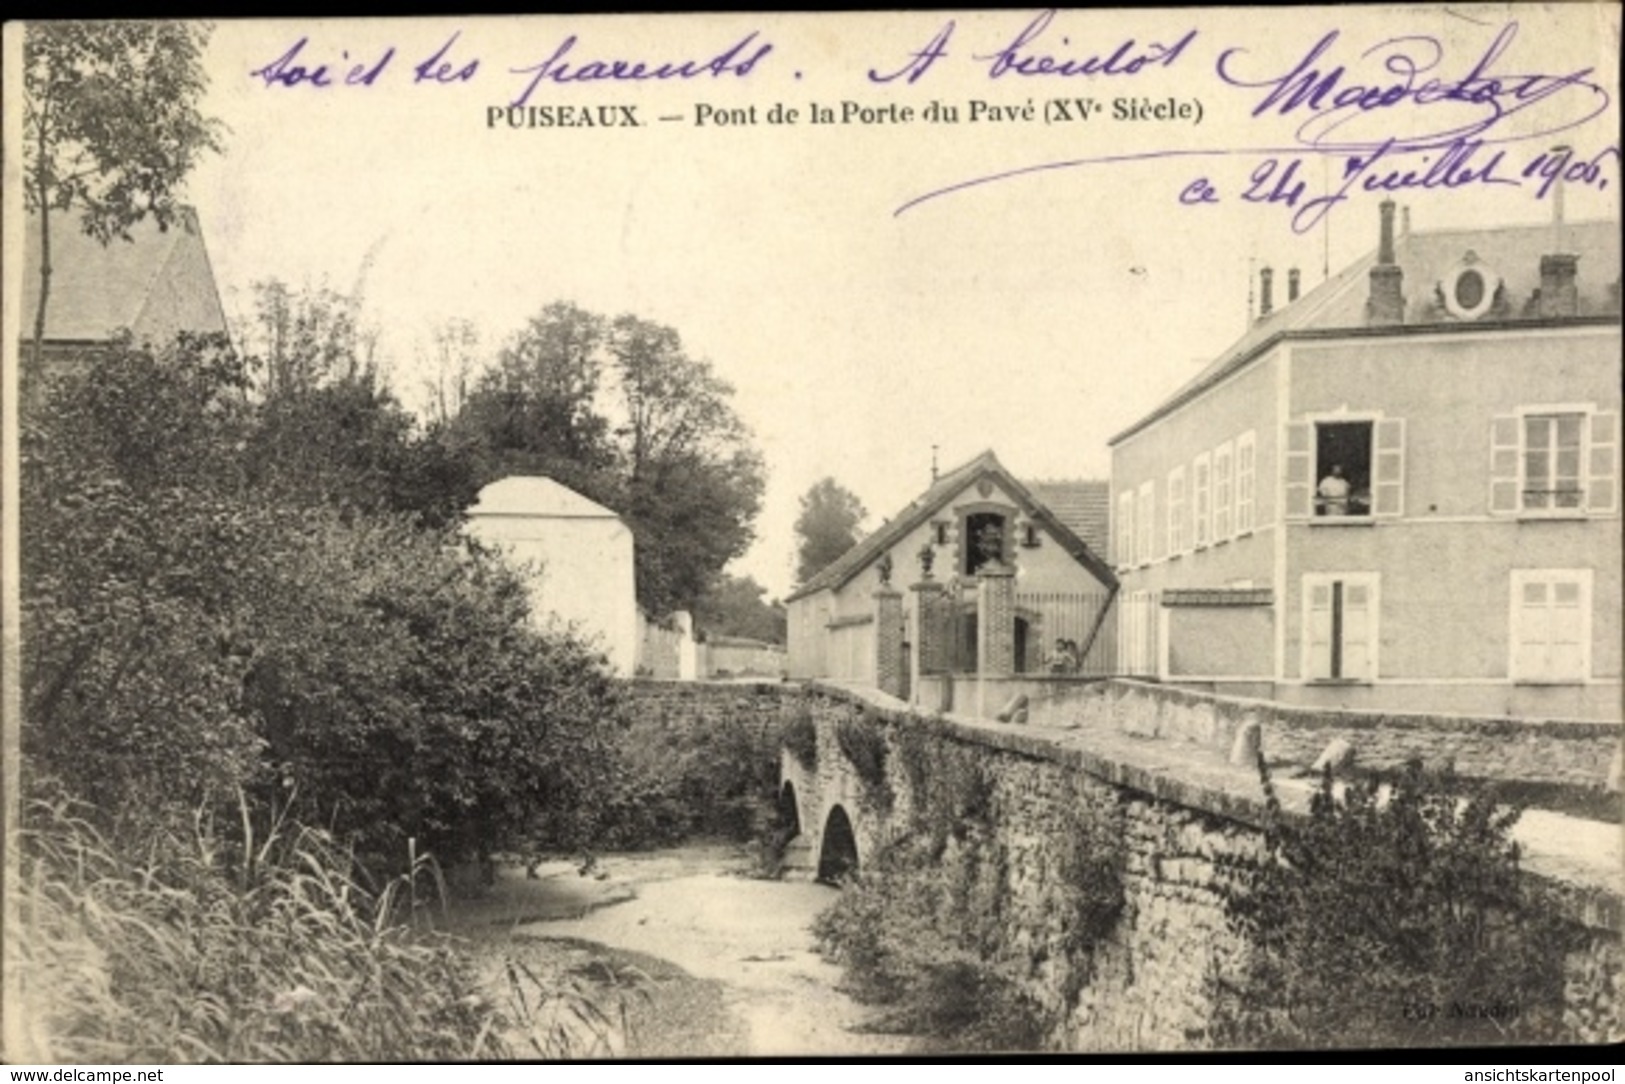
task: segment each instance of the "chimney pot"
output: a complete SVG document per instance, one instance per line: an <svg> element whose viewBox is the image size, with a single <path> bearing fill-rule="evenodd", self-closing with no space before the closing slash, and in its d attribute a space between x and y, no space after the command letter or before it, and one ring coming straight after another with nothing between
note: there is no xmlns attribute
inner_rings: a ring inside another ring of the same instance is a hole
<svg viewBox="0 0 1625 1084"><path fill-rule="evenodd" d="M1376 264L1370 270L1370 283L1366 311L1367 323L1371 325L1396 325L1404 322L1403 271L1395 261L1394 228L1394 204L1392 200L1384 200L1380 206L1380 241Z"/></svg>
<svg viewBox="0 0 1625 1084"><path fill-rule="evenodd" d="M1272 311L1273 306L1272 293L1273 270L1267 266L1260 270L1260 308L1259 315L1260 319L1269 315Z"/></svg>
<svg viewBox="0 0 1625 1084"><path fill-rule="evenodd" d="M1395 260L1394 235L1394 215L1395 205L1392 200L1384 200L1380 205L1380 239L1377 263L1385 265L1393 264Z"/></svg>

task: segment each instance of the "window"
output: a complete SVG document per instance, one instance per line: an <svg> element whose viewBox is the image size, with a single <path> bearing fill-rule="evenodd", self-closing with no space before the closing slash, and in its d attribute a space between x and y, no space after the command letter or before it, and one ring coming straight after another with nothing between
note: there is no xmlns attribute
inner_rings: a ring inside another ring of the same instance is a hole
<svg viewBox="0 0 1625 1084"><path fill-rule="evenodd" d="M967 515L963 521L961 537L962 573L972 577L986 564L993 562L1003 562L1006 556L1005 517L996 512L980 512Z"/></svg>
<svg viewBox="0 0 1625 1084"><path fill-rule="evenodd" d="M1511 599L1509 676L1516 682L1582 682L1589 676L1591 570L1515 570L1511 577Z"/></svg>
<svg viewBox="0 0 1625 1084"><path fill-rule="evenodd" d="M1491 512L1557 516L1613 512L1617 502L1618 422L1615 412L1592 412L1588 408L1532 408L1517 415L1499 416L1492 421Z"/></svg>
<svg viewBox="0 0 1625 1084"><path fill-rule="evenodd" d="M1167 477L1167 550L1170 557L1183 553L1186 547L1185 471L1182 464L1170 471Z"/></svg>
<svg viewBox="0 0 1625 1084"><path fill-rule="evenodd" d="M1196 548L1206 547L1210 540L1210 456L1205 452L1195 458L1193 465L1192 480L1193 526L1193 541Z"/></svg>
<svg viewBox="0 0 1625 1084"><path fill-rule="evenodd" d="M1236 492L1235 531L1239 535L1251 532L1255 525L1256 457L1255 435L1252 430L1240 435L1236 442L1235 488Z"/></svg>
<svg viewBox="0 0 1625 1084"><path fill-rule="evenodd" d="M1136 511L1136 526L1138 533L1136 548L1136 555L1140 564L1148 563L1156 558L1155 539L1156 518L1155 511L1154 482L1146 481L1139 486Z"/></svg>
<svg viewBox="0 0 1625 1084"><path fill-rule="evenodd" d="M1116 545L1117 564L1121 568L1131 567L1135 564L1134 544L1135 540L1134 517L1134 492L1128 491L1119 495L1118 506Z"/></svg>
<svg viewBox="0 0 1625 1084"><path fill-rule="evenodd" d="M1037 548L1041 543L1041 537L1037 525L1031 522L1023 524L1022 537L1022 544L1024 548Z"/></svg>
<svg viewBox="0 0 1625 1084"><path fill-rule="evenodd" d="M1403 419L1380 418L1297 422L1288 425L1286 463L1287 514L1298 517L1364 518L1402 515L1404 504L1405 423Z"/></svg>
<svg viewBox="0 0 1625 1084"><path fill-rule="evenodd" d="M1213 539L1216 543L1228 540L1233 532L1233 445L1227 441L1219 446L1213 453L1213 488L1212 525Z"/></svg>
<svg viewBox="0 0 1625 1084"><path fill-rule="evenodd" d="M1377 675L1376 659L1379 579L1376 573L1353 573L1349 574L1314 574L1304 576L1304 629L1305 677L1310 680L1355 681L1369 682Z"/></svg>

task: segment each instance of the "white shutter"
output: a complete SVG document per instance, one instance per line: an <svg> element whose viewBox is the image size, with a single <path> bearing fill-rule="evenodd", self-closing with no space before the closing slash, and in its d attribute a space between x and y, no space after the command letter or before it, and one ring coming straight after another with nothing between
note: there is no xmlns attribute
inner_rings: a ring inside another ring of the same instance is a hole
<svg viewBox="0 0 1625 1084"><path fill-rule="evenodd" d="M1587 511L1594 513L1615 511L1618 503L1618 414L1611 412L1599 412L1590 416L1587 468Z"/></svg>
<svg viewBox="0 0 1625 1084"><path fill-rule="evenodd" d="M1212 483L1213 499L1213 541L1220 542L1229 539L1233 533L1234 493L1233 485L1234 471L1232 444L1227 441L1216 448L1213 455L1213 478Z"/></svg>
<svg viewBox="0 0 1625 1084"><path fill-rule="evenodd" d="M1405 423L1403 419L1380 419L1375 425L1372 479L1373 514L1379 516L1401 516L1404 510L1404 473Z"/></svg>
<svg viewBox="0 0 1625 1084"><path fill-rule="evenodd" d="M1357 680L1368 680L1375 676L1371 672L1372 590L1367 584L1344 582L1342 594L1342 648L1340 677Z"/></svg>
<svg viewBox="0 0 1625 1084"><path fill-rule="evenodd" d="M1250 431L1238 438L1236 445L1236 498L1235 529L1238 535L1250 532L1254 526L1256 459L1255 435Z"/></svg>
<svg viewBox="0 0 1625 1084"><path fill-rule="evenodd" d="M1514 514L1520 509L1519 482L1519 418L1514 415L1499 415L1492 418L1491 429L1490 512L1494 514Z"/></svg>
<svg viewBox="0 0 1625 1084"><path fill-rule="evenodd" d="M1551 605L1548 624L1547 677L1559 680L1581 680L1585 675L1583 632L1582 591L1579 583L1572 580L1557 580L1551 586Z"/></svg>
<svg viewBox="0 0 1625 1084"><path fill-rule="evenodd" d="M1312 496L1314 488L1313 467L1312 426L1308 423L1294 422L1287 425L1285 448L1285 518L1308 518L1312 513Z"/></svg>
<svg viewBox="0 0 1625 1084"><path fill-rule="evenodd" d="M1134 493L1129 491L1120 494L1118 502L1117 548L1116 558L1118 567L1123 568L1131 567L1134 563Z"/></svg>
<svg viewBox="0 0 1625 1084"><path fill-rule="evenodd" d="M1210 454L1205 452L1196 457L1193 463L1192 482L1193 526L1193 543L1198 549L1205 546L1211 541L1211 489Z"/></svg>
<svg viewBox="0 0 1625 1084"><path fill-rule="evenodd" d="M1140 485L1136 505L1136 526L1139 533L1139 538L1136 548L1136 556L1139 563L1149 563L1158 557L1156 536L1158 523L1155 512L1154 482L1148 480Z"/></svg>
<svg viewBox="0 0 1625 1084"><path fill-rule="evenodd" d="M1308 644L1308 672L1305 677L1311 679L1331 677L1332 588L1329 582L1314 583L1308 587L1309 595L1308 626L1306 633Z"/></svg>

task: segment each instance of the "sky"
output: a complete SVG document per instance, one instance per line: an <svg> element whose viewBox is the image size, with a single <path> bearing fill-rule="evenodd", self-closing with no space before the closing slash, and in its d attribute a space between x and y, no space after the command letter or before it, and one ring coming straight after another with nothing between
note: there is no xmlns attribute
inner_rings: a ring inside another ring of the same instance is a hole
<svg viewBox="0 0 1625 1084"><path fill-rule="evenodd" d="M825 475L858 493L875 527L928 485L934 448L944 470L990 447L1019 478L1108 477L1108 438L1146 412L1246 329L1256 268L1274 266L1279 305L1289 267L1302 268L1305 290L1376 245L1379 195L1359 186L1390 167L1419 180L1451 135L1482 142L1463 163L1488 178L1395 192L1416 229L1550 221L1555 191L1522 174L1557 143L1574 148L1563 211L1571 219L1619 217L1618 6L1407 8L1033 12L268 22L222 21L211 36L206 111L226 124L225 153L205 160L188 181L228 315L246 315L256 280L364 290L364 314L405 400L420 400L429 334L451 317L474 321L490 354L530 316L555 299L668 323L729 382L770 470L756 546L732 567L782 597L792 586L798 497ZM1317 72L1343 71L1316 108L1266 98L1323 41ZM1461 83L1476 73L1476 103L1396 90L1388 104L1332 110L1336 93ZM1396 139L1318 223L1303 205L1390 137ZM687 79L595 80L613 60L712 68ZM640 127L539 127L532 106L638 119ZM957 108L957 122L926 118L931 105ZM830 110L833 123L810 123L813 103Z"/></svg>

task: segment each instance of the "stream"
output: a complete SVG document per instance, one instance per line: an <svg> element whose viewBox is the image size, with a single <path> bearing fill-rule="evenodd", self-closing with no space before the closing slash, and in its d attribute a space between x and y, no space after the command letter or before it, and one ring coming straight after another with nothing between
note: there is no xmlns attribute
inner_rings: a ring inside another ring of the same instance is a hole
<svg viewBox="0 0 1625 1084"><path fill-rule="evenodd" d="M530 878L522 866L500 867L496 884L479 898L453 904L452 929L471 941L477 966L489 995L500 1004L529 1006L529 1027L515 1027L505 1038L521 1056L558 1056L562 1048L546 1046L546 1036L569 1031L575 1036L563 1049L572 1057L693 1058L902 1054L915 1048L915 1038L872 1030L878 1010L858 1004L839 989L840 969L815 953L810 928L815 916L834 900L837 889L809 882L751 878L753 855L735 845L717 844L602 856L583 873L576 863L546 862ZM555 1002L536 1008L534 993L574 984L605 1016L588 1025Z"/></svg>

